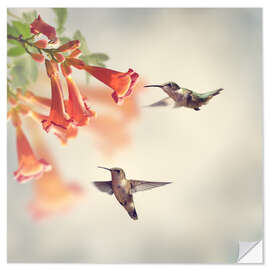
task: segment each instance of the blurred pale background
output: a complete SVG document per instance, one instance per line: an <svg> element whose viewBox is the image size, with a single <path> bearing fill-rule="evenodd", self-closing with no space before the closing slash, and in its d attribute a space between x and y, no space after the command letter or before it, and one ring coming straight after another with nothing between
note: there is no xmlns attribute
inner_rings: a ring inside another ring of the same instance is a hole
<svg viewBox="0 0 270 270"><path fill-rule="evenodd" d="M134 69L150 84L175 81L181 86L201 92L223 87L224 91L198 112L192 110L164 108L142 109L140 116L132 126L132 144L116 153L111 159L105 158L97 148L88 132L80 132L78 138L70 142L67 147L62 147L57 139L41 132L49 146L62 175L67 181L76 179L84 188L87 195L70 211L35 223L25 209L32 196L32 184L18 185L11 173L17 169L15 130L9 123L8 132L8 262L146 263L234 263L238 255L238 240L251 241L263 239L263 195L262 152L263 148L262 103L262 9L82 9L68 9L67 34L71 34L78 29L86 36L90 51L107 53L110 57L107 67L125 72L130 67ZM98 169L97 165L110 167L117 166L125 169L127 177L156 181L173 181L173 184L160 188L135 194L135 203L139 218L138 222L131 220L114 197L99 192L89 183L93 180L110 180L109 172ZM153 88L140 95L140 106L152 103L166 96L161 90ZM50 9L37 9L46 22L54 25L54 15ZM75 80L84 82L84 76L77 75ZM27 9L13 9L15 15ZM90 85L102 85L93 78Z"/></svg>

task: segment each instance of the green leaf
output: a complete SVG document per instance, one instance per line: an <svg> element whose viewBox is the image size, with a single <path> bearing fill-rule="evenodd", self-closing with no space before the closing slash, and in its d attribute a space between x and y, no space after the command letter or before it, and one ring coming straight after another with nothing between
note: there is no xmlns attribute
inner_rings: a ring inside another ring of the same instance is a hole
<svg viewBox="0 0 270 270"><path fill-rule="evenodd" d="M13 44L18 46L19 44L20 46L20 42L19 42L15 40L8 39L8 43Z"/></svg>
<svg viewBox="0 0 270 270"><path fill-rule="evenodd" d="M89 59L90 55L82 55L78 58L82 60L87 64L89 64L90 63Z"/></svg>
<svg viewBox="0 0 270 270"><path fill-rule="evenodd" d="M13 25L7 24L7 35L11 35L17 37L18 37L20 33L17 30ZM8 39L8 41L10 44L19 45L20 43L18 41L14 40Z"/></svg>
<svg viewBox="0 0 270 270"><path fill-rule="evenodd" d="M100 62L97 62L96 65L100 67L106 67L106 65Z"/></svg>
<svg viewBox="0 0 270 270"><path fill-rule="evenodd" d="M92 54L84 55L80 56L80 59L84 61L87 64L92 64L98 66L105 67L105 64L103 62L108 60L109 58L106 54L100 53L96 53Z"/></svg>
<svg viewBox="0 0 270 270"><path fill-rule="evenodd" d="M35 10L28 12L23 12L22 15L25 23L30 24L38 17L37 11Z"/></svg>
<svg viewBox="0 0 270 270"><path fill-rule="evenodd" d="M38 71L37 65L34 60L28 56L24 57L22 57L15 60L11 69L10 72L12 87L13 89L19 87L25 90L31 81L35 81L37 79Z"/></svg>
<svg viewBox="0 0 270 270"><path fill-rule="evenodd" d="M8 35L19 36L20 33L18 31L14 26L15 25L10 25L8 22L7 27L7 33Z"/></svg>
<svg viewBox="0 0 270 270"><path fill-rule="evenodd" d="M34 82L37 80L38 76L38 63L31 58L29 57L26 59L28 59L28 63L29 75L30 79Z"/></svg>
<svg viewBox="0 0 270 270"><path fill-rule="evenodd" d="M65 28L64 27L65 22L66 24L67 16L67 9L65 8L53 8L54 13L56 14L58 27L56 31L57 31L58 34L60 34L64 32Z"/></svg>
<svg viewBox="0 0 270 270"><path fill-rule="evenodd" d="M31 37L30 28L28 24L20 22L21 21L12 21L12 24L16 29L19 33L20 34L24 37L22 38L27 38Z"/></svg>
<svg viewBox="0 0 270 270"><path fill-rule="evenodd" d="M95 62L95 63L99 62L103 62L109 60L109 59L108 55L107 55L103 53L94 53L89 56L89 61L91 62Z"/></svg>
<svg viewBox="0 0 270 270"><path fill-rule="evenodd" d="M8 50L7 55L11 57L19 56L25 53L25 49L21 46L17 46L19 47L13 47Z"/></svg>
<svg viewBox="0 0 270 270"><path fill-rule="evenodd" d="M74 33L73 38L73 39L78 40L80 40L80 50L81 50L83 54L87 54L91 53L89 51L85 37L83 36L79 30L78 30Z"/></svg>
<svg viewBox="0 0 270 270"><path fill-rule="evenodd" d="M12 87L13 89L19 87L25 89L27 85L29 82L28 76L25 71L26 63L24 60L25 60L25 58L21 58L14 62L14 65L10 71L11 81Z"/></svg>

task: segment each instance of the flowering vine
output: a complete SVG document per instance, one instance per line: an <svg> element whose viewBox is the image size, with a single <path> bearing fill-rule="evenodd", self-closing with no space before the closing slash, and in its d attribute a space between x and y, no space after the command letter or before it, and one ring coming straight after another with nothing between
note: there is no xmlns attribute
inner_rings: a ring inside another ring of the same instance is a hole
<svg viewBox="0 0 270 270"><path fill-rule="evenodd" d="M58 177L54 170L54 164L50 164L41 157L37 157L24 131L22 120L26 117L35 120L45 132L54 134L63 144L67 144L69 139L76 138L80 127L91 125L90 119L99 114L92 109L92 102L87 100L87 96L82 93L72 76L73 68L86 72L101 82L113 91L111 97L116 106L123 104L125 99L133 93L139 75L131 67L126 73L106 68L103 62L109 58L104 54L90 54L84 39L79 30L74 35L74 40L63 36L65 22L67 13L66 9L54 9L57 16L59 25L57 29L43 20L42 16L35 13L24 13L21 20L9 11L8 15L19 20L13 21L8 26L7 41L14 46L8 49L8 56L12 58L26 54L30 55L32 62L22 61L8 61L7 94L9 107L8 116L16 130L17 143L18 168L14 173L15 178L21 183L35 179L54 179ZM34 81L37 76L37 64L44 64L50 84L50 98L39 96L27 89L30 81ZM53 177L44 177L50 170ZM38 110L42 108L47 110L47 114ZM66 91L69 98L64 99ZM61 80L63 75L65 83ZM30 63L27 68L26 63Z"/></svg>

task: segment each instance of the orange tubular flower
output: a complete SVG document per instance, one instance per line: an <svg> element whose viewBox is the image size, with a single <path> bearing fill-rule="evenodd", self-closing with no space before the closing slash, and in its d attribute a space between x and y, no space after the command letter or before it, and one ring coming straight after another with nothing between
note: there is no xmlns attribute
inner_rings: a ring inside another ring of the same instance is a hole
<svg viewBox="0 0 270 270"><path fill-rule="evenodd" d="M48 171L52 168L51 167L44 159L37 160L25 135L24 134L22 129L20 125L19 124L16 128L17 138L17 153L18 155L19 169L13 173L18 182L22 183L28 181L32 179L37 179L42 176L44 172Z"/></svg>
<svg viewBox="0 0 270 270"><path fill-rule="evenodd" d="M65 62L61 64L61 70L64 77L70 76L72 72L72 70L70 66L71 65L69 65Z"/></svg>
<svg viewBox="0 0 270 270"><path fill-rule="evenodd" d="M76 126L70 125L67 129L63 129L63 128L57 126L53 126L51 129L51 132L59 138L62 144L62 145L66 145L69 139L75 138L76 137L78 133L78 129ZM31 110L30 116L39 123L41 122L48 121L48 117L44 115Z"/></svg>
<svg viewBox="0 0 270 270"><path fill-rule="evenodd" d="M147 83L141 78L134 88L134 92L125 102L122 107L116 106L112 98L107 93L107 86L92 87L81 85L79 86L82 94L89 98L91 101L99 107L103 108L96 118L91 118L89 126L87 127L90 133L94 138L95 144L106 158L111 158L116 154L131 144L133 138L131 128L135 120L139 121L141 108L139 105L139 95L143 93L147 88L142 87Z"/></svg>
<svg viewBox="0 0 270 270"><path fill-rule="evenodd" d="M22 93L20 89L17 89L17 93L16 97L22 101L27 102L38 105L42 106L46 108L50 108L51 106L51 99L34 95L31 91L27 90L24 95Z"/></svg>
<svg viewBox="0 0 270 270"><path fill-rule="evenodd" d="M106 156L110 158L118 151L123 148L127 146L131 143L131 136L129 133L127 126L128 121L125 123L120 119L114 116L114 114L103 114L92 120L89 127L89 129L91 125L91 134L95 136L96 143L98 147L102 152Z"/></svg>
<svg viewBox="0 0 270 270"><path fill-rule="evenodd" d="M12 118L11 119L13 126L17 128L19 125L20 127L22 123L21 122L21 118L20 118L18 113L16 109L16 108L13 107L8 113L8 118Z"/></svg>
<svg viewBox="0 0 270 270"><path fill-rule="evenodd" d="M66 109L68 113L73 121L75 125L80 126L87 125L89 122L89 118L95 116L96 113L89 108L86 103L83 99L79 90L77 86L73 80L72 80L71 76L67 74L66 69L61 67L63 71L62 72L64 75L67 83L69 95L69 98L66 107ZM65 67L65 65L62 66Z"/></svg>
<svg viewBox="0 0 270 270"><path fill-rule="evenodd" d="M40 15L35 19L30 26L30 29L31 33L36 34L42 33L43 34L48 37L48 39L54 42L57 41L56 32L55 28L51 26L46 23L41 19Z"/></svg>
<svg viewBox="0 0 270 270"><path fill-rule="evenodd" d="M51 107L50 114L48 119L42 121L43 127L46 132L50 132L49 131L52 126L56 126L60 128L65 129L69 128L70 124L70 119L68 115L66 114L65 109L63 95L60 81L58 73L58 66L56 62L47 60L45 61L46 65L47 73L50 78L51 82L52 96L51 103Z"/></svg>
<svg viewBox="0 0 270 270"><path fill-rule="evenodd" d="M131 94L139 75L131 69L128 70L128 72L124 73L116 71L101 67L91 66L90 67L89 65L84 67L85 70L93 76L114 90L115 91L111 94L114 100L117 104L121 104L123 101L123 99Z"/></svg>
<svg viewBox="0 0 270 270"><path fill-rule="evenodd" d="M83 189L79 185L75 183L67 184L63 181L55 169L50 172L45 174L42 178L34 182L34 191L35 197L30 203L28 208L34 220L38 221L49 216L56 214L60 214L61 212L65 212L70 209L77 200L81 198L83 194Z"/></svg>
<svg viewBox="0 0 270 270"><path fill-rule="evenodd" d="M22 115L27 116L31 114L31 109L27 106L23 104L19 104L17 107L18 113L19 111Z"/></svg>

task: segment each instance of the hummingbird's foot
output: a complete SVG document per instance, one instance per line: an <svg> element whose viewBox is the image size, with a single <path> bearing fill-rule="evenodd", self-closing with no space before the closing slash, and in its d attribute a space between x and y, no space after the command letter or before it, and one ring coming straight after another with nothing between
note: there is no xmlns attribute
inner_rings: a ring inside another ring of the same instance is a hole
<svg viewBox="0 0 270 270"><path fill-rule="evenodd" d="M199 111L201 109L199 108L194 108L195 111Z"/></svg>

